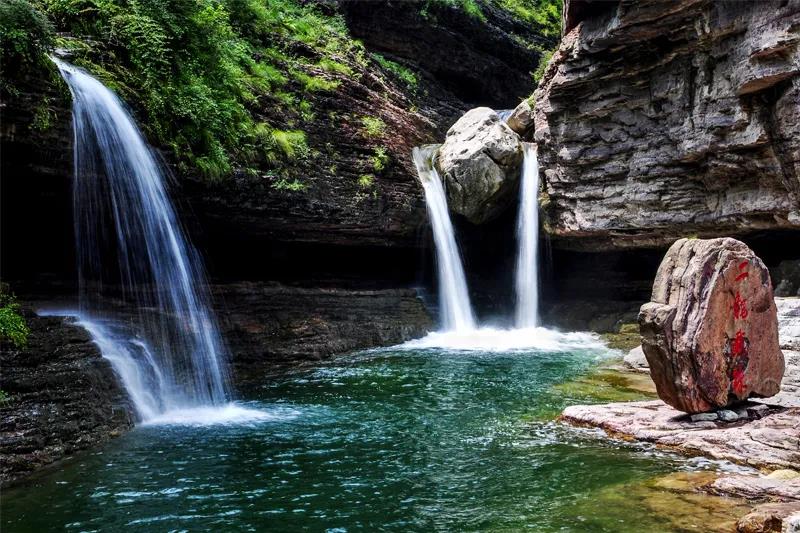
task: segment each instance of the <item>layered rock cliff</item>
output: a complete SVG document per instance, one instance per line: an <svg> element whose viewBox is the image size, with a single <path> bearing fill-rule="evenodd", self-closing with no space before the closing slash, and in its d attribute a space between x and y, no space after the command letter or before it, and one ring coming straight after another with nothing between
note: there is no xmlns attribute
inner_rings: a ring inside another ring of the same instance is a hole
<svg viewBox="0 0 800 533"><path fill-rule="evenodd" d="M565 5L565 34L534 96L535 135L547 195L546 226L559 246L587 250L664 246L683 235L746 235L758 230L800 230L800 2L794 0L750 2L704 0L591 2L573 0Z"/></svg>
<svg viewBox="0 0 800 533"><path fill-rule="evenodd" d="M30 331L27 347L19 349L0 340L0 360L3 370L0 380L0 389L7 395L0 404L0 483L5 483L24 476L39 468L108 440L131 428L133 424L133 410L128 397L107 360L103 358L86 330L64 317L41 317L28 313L26 317Z"/></svg>

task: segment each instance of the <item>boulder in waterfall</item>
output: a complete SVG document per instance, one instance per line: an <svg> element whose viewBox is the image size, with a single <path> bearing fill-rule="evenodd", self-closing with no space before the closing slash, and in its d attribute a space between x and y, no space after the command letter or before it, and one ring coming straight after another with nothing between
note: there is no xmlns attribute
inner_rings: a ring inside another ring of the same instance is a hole
<svg viewBox="0 0 800 533"><path fill-rule="evenodd" d="M532 128L534 124L534 118L532 108L529 100L525 99L514 109L506 121L510 128L519 135L522 136L526 134L528 130Z"/></svg>
<svg viewBox="0 0 800 533"><path fill-rule="evenodd" d="M437 159L437 166L446 185L449 210L462 215L475 224L481 224L497 216L508 206L518 181L523 152L519 137L492 109L481 107L467 111L448 131L444 144L440 147Z"/></svg>
<svg viewBox="0 0 800 533"><path fill-rule="evenodd" d="M673 407L691 414L728 406L749 397L769 397L778 393L784 372L784 358L779 345L777 315L769 273L763 262L742 242L729 238L708 239L680 239L671 246L658 269L650 302L642 306L639 316L642 347L660 398Z"/></svg>

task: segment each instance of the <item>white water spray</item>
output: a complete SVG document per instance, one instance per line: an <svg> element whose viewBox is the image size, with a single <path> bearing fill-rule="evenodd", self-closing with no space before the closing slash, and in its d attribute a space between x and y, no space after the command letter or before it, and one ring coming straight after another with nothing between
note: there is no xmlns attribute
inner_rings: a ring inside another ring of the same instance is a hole
<svg viewBox="0 0 800 533"><path fill-rule="evenodd" d="M169 412L224 404L227 396L226 359L215 320L209 308L205 277L197 254L184 237L165 188L162 169L131 117L115 94L86 72L57 59L53 59L71 90L73 102L74 154L74 179L73 200L83 322L121 378L143 422L157 418ZM103 307L115 298L126 311L115 323L127 325L120 332L105 325L111 313Z"/></svg>
<svg viewBox="0 0 800 533"><path fill-rule="evenodd" d="M432 145L413 148L412 156L425 193L427 208L433 231L436 251L439 285L439 297L443 330L448 331L473 331L476 325L470 301L463 268L447 206L447 201L441 179L433 163L433 155L437 147Z"/></svg>
<svg viewBox="0 0 800 533"><path fill-rule="evenodd" d="M523 143L524 156L520 189L520 206L517 231L519 249L516 268L516 328L522 328L538 327L538 241L539 225L538 202L539 174L536 145L531 143Z"/></svg>

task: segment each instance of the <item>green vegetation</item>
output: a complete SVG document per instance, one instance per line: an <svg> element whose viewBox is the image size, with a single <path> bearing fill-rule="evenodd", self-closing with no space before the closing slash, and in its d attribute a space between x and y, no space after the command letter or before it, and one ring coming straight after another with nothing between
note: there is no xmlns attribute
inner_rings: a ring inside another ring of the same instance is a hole
<svg viewBox="0 0 800 533"><path fill-rule="evenodd" d="M4 287L0 289L0 339L7 341L17 348L23 348L27 346L28 336L30 332L24 318L20 313L20 307L14 295L10 293Z"/></svg>
<svg viewBox="0 0 800 533"><path fill-rule="evenodd" d="M366 137L373 138L381 137L385 133L386 125L381 118L366 116L362 118L363 131Z"/></svg>
<svg viewBox="0 0 800 533"><path fill-rule="evenodd" d="M379 65L385 70L391 73L406 84L407 87L413 91L416 91L418 87L418 79L415 73L401 64L386 58L380 54L376 53L372 54L372 56Z"/></svg>
<svg viewBox="0 0 800 533"><path fill-rule="evenodd" d="M536 26L539 31L547 37L559 38L561 30L561 15L563 7L563 0L495 0L498 6L511 13L517 18Z"/></svg>
<svg viewBox="0 0 800 533"><path fill-rule="evenodd" d="M17 92L12 80L6 72L25 70L32 66L39 66L46 62L45 53L52 47L54 40L53 26L45 16L26 0L1 0L0 5L0 89L12 92Z"/></svg>
<svg viewBox="0 0 800 533"><path fill-rule="evenodd" d="M273 188L279 190L287 190L295 192L299 192L304 191L308 186L296 179L292 180L280 179L272 185Z"/></svg>
<svg viewBox="0 0 800 533"><path fill-rule="evenodd" d="M556 50L547 50L542 53L539 60L540 61L535 72L533 74L533 80L537 86L541 81L544 75L547 65L555 51Z"/></svg>
<svg viewBox="0 0 800 533"><path fill-rule="evenodd" d="M4 390L0 389L0 405L4 405L10 402L10 395L6 392Z"/></svg>
<svg viewBox="0 0 800 533"><path fill-rule="evenodd" d="M371 158L372 166L375 171L379 173L383 171L386 167L390 161L390 157L385 147L378 147L374 149L373 155Z"/></svg>
<svg viewBox="0 0 800 533"><path fill-rule="evenodd" d="M374 183L375 176L371 174L364 174L359 177L358 183L361 188L367 188L371 187Z"/></svg>
<svg viewBox="0 0 800 533"><path fill-rule="evenodd" d="M58 45L72 50L74 62L97 76L133 106L150 140L173 151L185 172L196 167L206 178L217 179L227 175L235 168L246 168L283 158L291 160L308 153L306 138L292 123L313 118L313 104L302 95L335 90L341 82L336 78L354 76L350 65L365 61L363 46L349 36L343 21L337 16L321 14L314 5L307 5L297 0L39 0L4 0L0 9L0 36L5 57L7 49L27 60L42 56L53 43L51 26L73 37L58 40ZM283 110L277 123L256 116L264 99L271 99Z"/></svg>

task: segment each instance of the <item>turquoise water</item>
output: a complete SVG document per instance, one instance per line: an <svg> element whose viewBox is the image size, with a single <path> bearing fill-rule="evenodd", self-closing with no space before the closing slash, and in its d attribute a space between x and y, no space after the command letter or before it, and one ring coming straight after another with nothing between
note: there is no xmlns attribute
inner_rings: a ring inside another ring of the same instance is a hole
<svg viewBox="0 0 800 533"><path fill-rule="evenodd" d="M140 427L95 452L84 454L21 486L3 491L1 527L4 532L81 531L514 531L677 531L655 517L636 488L656 476L692 467L684 459L599 438L594 431L572 429L552 421L565 405L592 400L552 387L581 375L594 365L602 352L592 349L544 352L470 353L432 349L411 351L397 349L361 353L271 379L247 393L248 405L271 413L268 420L242 425ZM631 498L617 498L630 490Z"/></svg>

